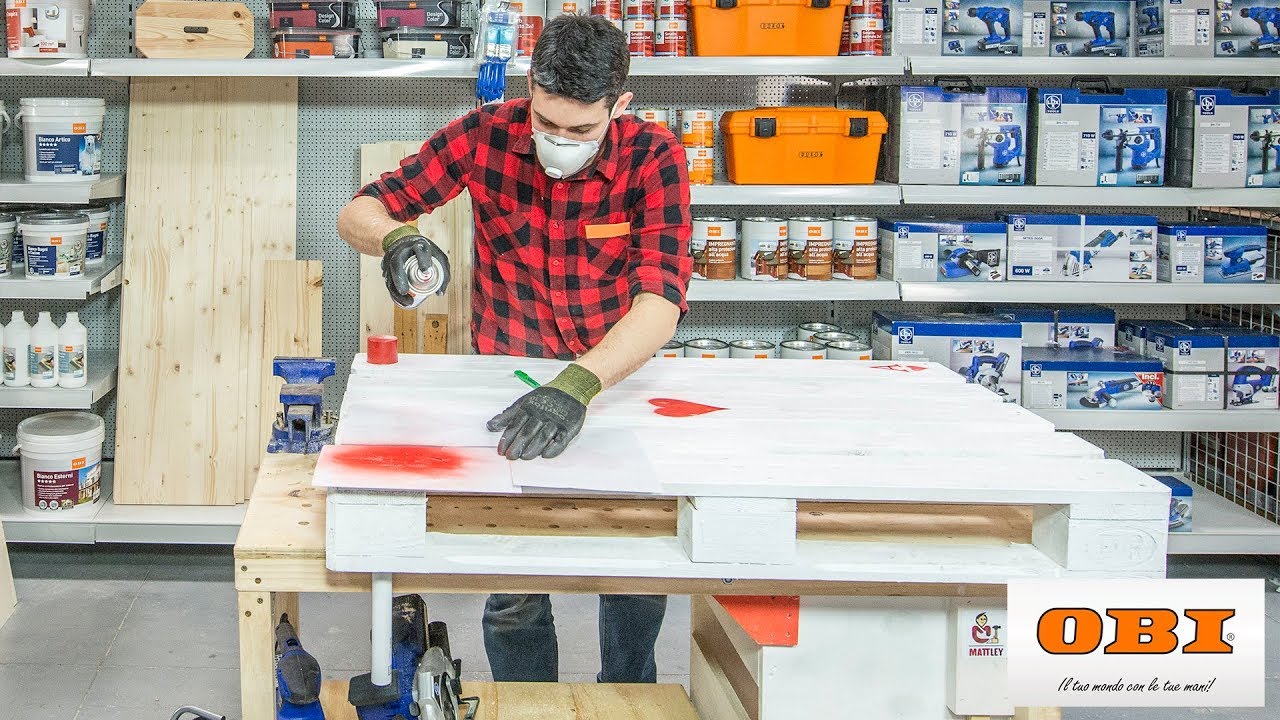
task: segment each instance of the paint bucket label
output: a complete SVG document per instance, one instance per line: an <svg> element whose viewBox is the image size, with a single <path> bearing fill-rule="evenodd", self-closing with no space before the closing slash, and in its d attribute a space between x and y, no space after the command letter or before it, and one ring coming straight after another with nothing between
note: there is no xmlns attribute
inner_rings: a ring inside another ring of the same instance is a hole
<svg viewBox="0 0 1280 720"><path fill-rule="evenodd" d="M9 0L6 5L6 20L9 56L16 58L81 58L87 56L87 36L89 28L90 8L89 0Z"/></svg>
<svg viewBox="0 0 1280 720"><path fill-rule="evenodd" d="M2 352L3 362L3 376L6 381L16 381L16 370L18 366L19 358L19 352L18 348L5 345ZM25 357L21 362L26 362Z"/></svg>
<svg viewBox="0 0 1280 720"><path fill-rule="evenodd" d="M735 220L728 218L696 218L692 220L691 253L694 260L693 277L710 280L735 280L737 269L737 229Z"/></svg>
<svg viewBox="0 0 1280 720"><path fill-rule="evenodd" d="M884 22L881 18L869 16L853 16L848 19L849 31L849 42L847 55L883 55L883 38Z"/></svg>
<svg viewBox="0 0 1280 720"><path fill-rule="evenodd" d="M666 343L656 352L654 357L661 358L681 358L685 357L685 345L681 342L672 340Z"/></svg>
<svg viewBox="0 0 1280 720"><path fill-rule="evenodd" d="M680 111L681 133L682 144L688 148L709 148L714 147L714 133L715 119L713 111L702 109L688 109Z"/></svg>
<svg viewBox="0 0 1280 720"><path fill-rule="evenodd" d="M640 120L657 124L665 128L670 129L671 111L666 109L645 108L636 111L635 116Z"/></svg>
<svg viewBox="0 0 1280 720"><path fill-rule="evenodd" d="M833 226L833 278L847 280L874 280L876 275L878 248L878 222L873 218L844 217L835 219Z"/></svg>
<svg viewBox="0 0 1280 720"><path fill-rule="evenodd" d="M100 463L96 462L88 464L85 458L75 458L72 463L73 467L79 464L79 468L63 471L37 470L33 471L35 504L38 509L51 511L71 509L79 505L93 504L99 500L101 487L100 476Z"/></svg>
<svg viewBox="0 0 1280 720"><path fill-rule="evenodd" d="M692 148L685 149L689 181L690 185L709 185L714 183L715 173L715 160L713 148Z"/></svg>
<svg viewBox="0 0 1280 720"><path fill-rule="evenodd" d="M512 8L522 13L517 23L516 34L516 56L531 56L534 47L540 36L545 23L544 17L546 8L545 3L540 0L525 0L512 3Z"/></svg>
<svg viewBox="0 0 1280 720"><path fill-rule="evenodd" d="M880 0L851 0L847 13L848 16L868 16L876 18L884 18L884 3Z"/></svg>
<svg viewBox="0 0 1280 720"><path fill-rule="evenodd" d="M662 17L657 20L655 34L655 55L663 57L683 57L687 55L688 22L685 18Z"/></svg>
<svg viewBox="0 0 1280 720"><path fill-rule="evenodd" d="M625 16L623 10L624 5L623 0L593 0L591 8L591 14L604 17L610 20L623 20Z"/></svg>
<svg viewBox="0 0 1280 720"><path fill-rule="evenodd" d="M25 247L26 255L26 277L31 278L74 278L84 274L84 241L67 238L65 243L62 237L55 236L47 239L47 244L43 242L28 242Z"/></svg>
<svg viewBox="0 0 1280 720"><path fill-rule="evenodd" d="M747 218L742 221L740 252L740 276L750 280L773 281L786 279L788 263L787 224L786 220L775 218Z"/></svg>
<svg viewBox="0 0 1280 720"><path fill-rule="evenodd" d="M651 57L654 53L654 20L650 17L643 18L627 18L623 23L623 30L628 39L630 55L634 57Z"/></svg>
<svg viewBox="0 0 1280 720"><path fill-rule="evenodd" d="M84 133L80 134L73 133L61 134L37 134L35 154L36 172L44 174L89 176L101 174L101 153L102 137L101 133Z"/></svg>
<svg viewBox="0 0 1280 720"><path fill-rule="evenodd" d="M8 276L12 268L11 261L12 245L16 231L14 228L4 230L0 230L0 276Z"/></svg>
<svg viewBox="0 0 1280 720"><path fill-rule="evenodd" d="M794 218L788 221L789 269L788 278L800 280L830 280L832 272L832 221L818 218Z"/></svg>
<svg viewBox="0 0 1280 720"><path fill-rule="evenodd" d="M105 243L108 223L104 220L100 222L90 222L90 228L86 237L86 261L90 263L100 261L104 258L105 248Z"/></svg>
<svg viewBox="0 0 1280 720"><path fill-rule="evenodd" d="M689 8L688 0L656 0L655 5L655 12L657 17L662 18L688 18Z"/></svg>
<svg viewBox="0 0 1280 720"><path fill-rule="evenodd" d="M81 379L85 377L85 345L61 345L58 349L57 362L59 378Z"/></svg>

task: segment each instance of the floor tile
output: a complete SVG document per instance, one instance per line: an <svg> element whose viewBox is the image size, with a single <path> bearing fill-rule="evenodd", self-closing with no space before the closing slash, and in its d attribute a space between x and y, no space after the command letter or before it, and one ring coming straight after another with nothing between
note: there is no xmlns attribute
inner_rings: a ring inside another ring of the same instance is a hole
<svg viewBox="0 0 1280 720"><path fill-rule="evenodd" d="M7 663L97 665L105 655L141 584L135 581L20 579L15 581L19 603L13 614L0 630L0 657Z"/></svg>
<svg viewBox="0 0 1280 720"><path fill-rule="evenodd" d="M0 665L0 700L3 704L5 717L47 720L73 720L97 671L96 666L38 665Z"/></svg>
<svg viewBox="0 0 1280 720"><path fill-rule="evenodd" d="M104 661L105 665L120 666L214 668L239 668L236 590L232 584L220 582L153 581L142 586Z"/></svg>
<svg viewBox="0 0 1280 720"><path fill-rule="evenodd" d="M77 720L115 720L166 719L180 706L192 705L231 717L238 717L240 708L239 670L200 668L179 668L102 667L91 686Z"/></svg>

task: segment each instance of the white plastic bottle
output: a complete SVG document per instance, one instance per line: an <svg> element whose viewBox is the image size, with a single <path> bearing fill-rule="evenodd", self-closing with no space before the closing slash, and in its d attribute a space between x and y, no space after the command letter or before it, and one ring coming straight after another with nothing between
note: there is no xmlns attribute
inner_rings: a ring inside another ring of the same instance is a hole
<svg viewBox="0 0 1280 720"><path fill-rule="evenodd" d="M58 344L58 328L52 321L50 312L39 312L37 323L31 328L28 370L32 387L49 388L58 386L57 348Z"/></svg>
<svg viewBox="0 0 1280 720"><path fill-rule="evenodd" d="M9 324L4 328L3 359L4 385L14 387L30 385L28 360L31 328L26 322L22 311L14 311Z"/></svg>
<svg viewBox="0 0 1280 720"><path fill-rule="evenodd" d="M85 386L88 372L87 353L87 330L78 318L78 312L68 312L64 323L58 333L58 385L64 388L77 388Z"/></svg>

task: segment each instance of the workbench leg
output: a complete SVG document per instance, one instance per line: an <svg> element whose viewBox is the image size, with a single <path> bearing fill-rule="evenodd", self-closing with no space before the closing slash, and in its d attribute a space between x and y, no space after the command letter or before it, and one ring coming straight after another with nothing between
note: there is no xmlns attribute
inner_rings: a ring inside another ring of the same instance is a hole
<svg viewBox="0 0 1280 720"><path fill-rule="evenodd" d="M275 714L274 629L281 613L288 613L296 628L298 622L298 593L278 593L246 591L238 593L242 720L274 720Z"/></svg>

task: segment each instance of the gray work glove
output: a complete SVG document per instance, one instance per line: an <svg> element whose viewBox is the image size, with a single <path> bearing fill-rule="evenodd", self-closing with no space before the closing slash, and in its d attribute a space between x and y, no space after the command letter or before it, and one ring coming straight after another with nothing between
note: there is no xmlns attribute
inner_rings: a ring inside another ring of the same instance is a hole
<svg viewBox="0 0 1280 720"><path fill-rule="evenodd" d="M601 390L601 382L596 375L576 364L571 364L551 382L527 393L505 410L487 423L488 430L494 432L503 431L497 447L497 452L511 460L521 459L530 460L539 457L554 458L562 453L583 427L588 403Z"/></svg>
<svg viewBox="0 0 1280 720"><path fill-rule="evenodd" d="M418 232L417 228L406 225L389 233L383 240L382 270L387 289L393 301L401 307L412 308L420 304L426 292L412 292L412 285L421 285L427 279L424 271L430 271L437 276L438 287L433 294L439 295L445 293L450 279L448 256L437 246ZM411 268L410 258L416 259L417 271Z"/></svg>

